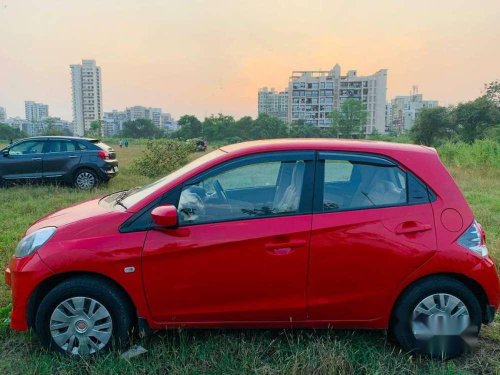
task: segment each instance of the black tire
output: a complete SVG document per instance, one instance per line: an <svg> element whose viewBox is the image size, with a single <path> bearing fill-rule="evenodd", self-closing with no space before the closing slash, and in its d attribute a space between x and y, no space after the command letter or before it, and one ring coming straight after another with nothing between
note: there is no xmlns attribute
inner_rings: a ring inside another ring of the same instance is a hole
<svg viewBox="0 0 500 375"><path fill-rule="evenodd" d="M88 190L97 187L100 182L100 180L97 174L94 170L87 168L83 168L76 171L73 178L73 184L76 188L84 190Z"/></svg>
<svg viewBox="0 0 500 375"><path fill-rule="evenodd" d="M475 345L480 329L482 318L481 307L476 297L466 285L459 281L449 277L443 276L438 276L425 279L412 285L398 300L393 311L391 326L391 332L403 349L409 352L413 352L428 355L434 358L453 358L470 351ZM412 319L413 311L421 301L425 298L439 293L446 294L456 297L464 304L468 311L470 323L466 331L459 335L435 336L431 339L427 340L417 339L414 334L412 328Z"/></svg>
<svg viewBox="0 0 500 375"><path fill-rule="evenodd" d="M133 324L133 307L122 291L114 285L106 280L99 278L82 276L73 278L63 282L52 289L43 299L38 308L35 319L35 330L41 342L44 346L59 352L70 355L80 355L80 353L70 353L62 348L55 342L50 329L51 317L55 310L63 302L71 298L80 297L85 297L95 300L107 309L111 318L112 327L111 332L111 337L104 347L89 354L92 355L108 351L113 347L118 348L123 347L129 343L132 334Z"/></svg>

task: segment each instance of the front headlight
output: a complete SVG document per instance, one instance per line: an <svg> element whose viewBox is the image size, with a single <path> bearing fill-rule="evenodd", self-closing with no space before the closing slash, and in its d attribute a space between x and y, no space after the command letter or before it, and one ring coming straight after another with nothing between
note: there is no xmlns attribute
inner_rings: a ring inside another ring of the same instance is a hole
<svg viewBox="0 0 500 375"><path fill-rule="evenodd" d="M47 227L38 230L28 235L21 240L17 246L15 250L15 257L21 258L29 255L36 251L48 241L53 235L56 231L57 227Z"/></svg>

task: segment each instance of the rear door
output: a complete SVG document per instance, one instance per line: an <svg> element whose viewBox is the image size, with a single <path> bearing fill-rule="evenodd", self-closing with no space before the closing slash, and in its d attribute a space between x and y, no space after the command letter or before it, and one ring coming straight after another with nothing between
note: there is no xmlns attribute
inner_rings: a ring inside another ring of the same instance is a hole
<svg viewBox="0 0 500 375"><path fill-rule="evenodd" d="M436 241L433 214L430 202L431 198L429 191L414 175L400 168L391 160L362 154L325 152L319 154L316 172L317 176L312 230L308 298L309 319L341 322L368 321L380 317L387 311L388 301L404 278L431 257L436 249Z"/></svg>
<svg viewBox="0 0 500 375"><path fill-rule="evenodd" d="M75 167L77 167L80 162L81 156L81 152L76 142L68 140L56 140L51 140L47 141L43 158L43 178L52 178L64 176L64 175L73 171Z"/></svg>
<svg viewBox="0 0 500 375"><path fill-rule="evenodd" d="M5 179L17 179L38 178L42 178L42 163L44 144L44 140L27 140L16 144L9 148L9 156L3 156L0 160L0 176Z"/></svg>

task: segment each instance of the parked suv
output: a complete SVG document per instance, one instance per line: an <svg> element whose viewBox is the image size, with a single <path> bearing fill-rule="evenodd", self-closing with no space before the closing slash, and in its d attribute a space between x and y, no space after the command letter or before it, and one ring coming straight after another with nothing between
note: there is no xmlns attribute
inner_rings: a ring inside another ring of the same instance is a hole
<svg viewBox="0 0 500 375"><path fill-rule="evenodd" d="M496 269L486 247L484 231L433 148L378 142L325 140L271 140L225 146L198 159L150 185L88 201L48 215L32 225L18 245L4 276L13 292L12 328L20 331L33 327L44 345L71 355L91 354L108 349L112 344L126 344L135 324L141 330L177 327L335 327L389 330L405 350L452 358L465 352L478 336L481 324L492 322L500 303L500 286Z"/></svg>
<svg viewBox="0 0 500 375"><path fill-rule="evenodd" d="M15 180L49 180L58 179L73 184L76 188L87 189L95 187L99 182L107 181L118 173L118 163L114 149L96 139L86 138L50 136L52 137L34 137L21 140L3 149L0 155L0 183Z"/></svg>

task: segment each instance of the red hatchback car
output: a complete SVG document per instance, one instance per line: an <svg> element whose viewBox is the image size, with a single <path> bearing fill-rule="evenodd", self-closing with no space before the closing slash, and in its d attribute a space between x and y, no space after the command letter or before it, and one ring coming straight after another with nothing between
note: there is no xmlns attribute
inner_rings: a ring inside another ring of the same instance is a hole
<svg viewBox="0 0 500 375"><path fill-rule="evenodd" d="M405 350L450 357L462 354L478 336L481 324L491 322L500 303L499 277L486 249L484 233L463 196L433 149L421 146L377 142L329 140L271 140L225 146L198 159L175 172L147 186L94 199L51 214L34 223L18 245L4 276L13 296L12 329L23 331L33 327L43 344L61 352L77 355L92 354L108 349L112 344L126 344L134 325L143 330L177 327L333 327L389 330Z"/></svg>

